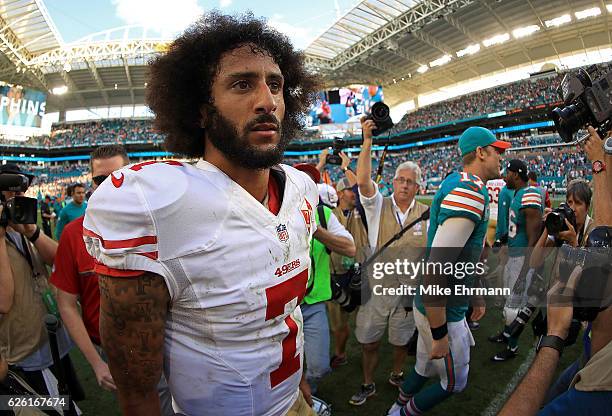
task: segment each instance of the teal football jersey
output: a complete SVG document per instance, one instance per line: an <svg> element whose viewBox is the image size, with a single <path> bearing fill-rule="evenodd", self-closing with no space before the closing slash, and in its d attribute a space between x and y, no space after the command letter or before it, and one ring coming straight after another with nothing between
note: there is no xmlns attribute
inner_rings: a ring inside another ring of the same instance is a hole
<svg viewBox="0 0 612 416"><path fill-rule="evenodd" d="M458 261L469 262L478 262L485 240L489 215L489 196L485 184L476 176L463 172L459 173L455 172L447 177L442 183L433 200L431 207L427 244L427 253L428 255L437 230L447 219L455 217L463 217L472 220L475 224L475 228L464 246L466 250L461 255ZM468 308L468 298L460 301L454 300L451 306L447 304L447 321L456 322L463 319ZM424 314L426 313L419 290L414 300L417 308ZM474 280L474 276L466 276L461 283L472 287Z"/></svg>
<svg viewBox="0 0 612 416"><path fill-rule="evenodd" d="M542 199L542 195L539 189L535 187L528 187L517 190L510 206L508 228L508 237L509 255L515 257L524 255L524 248L528 246L528 240L525 214L522 210L526 208L533 208L538 209L542 214L544 202Z"/></svg>
<svg viewBox="0 0 612 416"><path fill-rule="evenodd" d="M501 190L498 197L498 206L497 221L495 237L496 240L499 239L508 233L508 216L511 203L514 196L514 190L510 190L505 185Z"/></svg>

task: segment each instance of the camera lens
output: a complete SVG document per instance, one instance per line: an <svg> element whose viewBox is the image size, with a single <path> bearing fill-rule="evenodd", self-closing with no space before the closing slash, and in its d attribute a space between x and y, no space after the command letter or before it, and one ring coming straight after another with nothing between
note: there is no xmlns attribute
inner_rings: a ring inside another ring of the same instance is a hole
<svg viewBox="0 0 612 416"><path fill-rule="evenodd" d="M573 135L583 126L588 123L588 111L580 101L578 103L570 105L564 108L556 108L552 110L551 118L553 119L556 129L564 142L569 142L573 141Z"/></svg>
<svg viewBox="0 0 612 416"><path fill-rule="evenodd" d="M372 118L375 122L379 121L383 121L387 119L389 116L389 111L390 113L389 107L385 104L381 102L377 102L372 106L371 110Z"/></svg>
<svg viewBox="0 0 612 416"><path fill-rule="evenodd" d="M545 224L546 228L549 234L553 235L557 234L561 232L564 224L564 220L561 214L557 212L552 212L546 217Z"/></svg>

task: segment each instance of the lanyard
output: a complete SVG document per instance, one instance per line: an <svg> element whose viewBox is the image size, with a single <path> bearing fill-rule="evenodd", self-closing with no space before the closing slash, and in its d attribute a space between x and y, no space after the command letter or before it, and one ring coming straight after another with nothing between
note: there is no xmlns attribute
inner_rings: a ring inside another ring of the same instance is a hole
<svg viewBox="0 0 612 416"><path fill-rule="evenodd" d="M394 207L396 216L398 223L400 226L400 227L402 226L402 222L399 214L396 207Z"/></svg>

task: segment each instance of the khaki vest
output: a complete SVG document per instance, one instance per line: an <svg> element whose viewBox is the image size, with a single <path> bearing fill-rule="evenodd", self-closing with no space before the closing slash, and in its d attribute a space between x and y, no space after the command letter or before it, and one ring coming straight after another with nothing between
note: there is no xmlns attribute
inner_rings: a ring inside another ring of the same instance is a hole
<svg viewBox="0 0 612 416"><path fill-rule="evenodd" d="M377 245L376 249L380 248L401 230L395 214L392 197L385 197L383 201ZM415 225L412 229L408 231L397 241L392 244L389 248L402 247L426 247L427 243L427 234L426 221L422 221ZM403 222L402 226L406 226L420 217L429 207L425 204L415 201L414 206Z"/></svg>
<svg viewBox="0 0 612 416"><path fill-rule="evenodd" d="M571 385L580 391L612 391L612 369L610 365L612 358L612 342L609 342L606 346L596 353L591 358L581 370L574 376Z"/></svg>
<svg viewBox="0 0 612 416"><path fill-rule="evenodd" d="M32 261L43 274L37 278L36 284L32 270L26 259L11 243L7 241L7 249L14 282L14 300L11 309L8 314L0 315L0 354L11 364L15 364L21 361L39 349L48 339L44 324L44 318L47 312L43 302L41 292L48 287L48 276L46 267L38 255L37 251L28 240L27 243L32 257Z"/></svg>
<svg viewBox="0 0 612 416"><path fill-rule="evenodd" d="M355 262L363 262L365 259L365 248L368 244L367 232L357 210L355 209L350 212L348 216L345 216L342 210L338 206L331 211L339 219L339 221L347 230L353 238L356 246L356 251ZM347 272L342 260L344 256L332 252L331 257L331 274L343 274Z"/></svg>

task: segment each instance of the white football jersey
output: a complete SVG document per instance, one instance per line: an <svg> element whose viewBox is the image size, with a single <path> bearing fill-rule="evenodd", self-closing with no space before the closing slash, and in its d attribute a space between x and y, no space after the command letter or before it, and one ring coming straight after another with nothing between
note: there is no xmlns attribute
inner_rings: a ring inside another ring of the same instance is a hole
<svg viewBox="0 0 612 416"><path fill-rule="evenodd" d="M318 201L317 187L307 175L282 164L286 180L279 214L275 215L214 165L201 161L195 166L172 161L136 163L115 172L97 190L89 201L84 224L85 241L89 253L97 260L98 273L121 275L121 270L142 270L157 273L165 279L171 299L165 330L164 370L171 390L175 411L188 415L284 415L297 398L303 359L303 321L299 305L305 294L310 263L309 245L316 226L313 213Z"/></svg>
<svg viewBox="0 0 612 416"><path fill-rule="evenodd" d="M495 221L497 220L498 206L498 200L499 194L501 190L506 184L505 180L501 179L494 179L487 181L486 185L489 195L489 209L490 215L489 219Z"/></svg>

